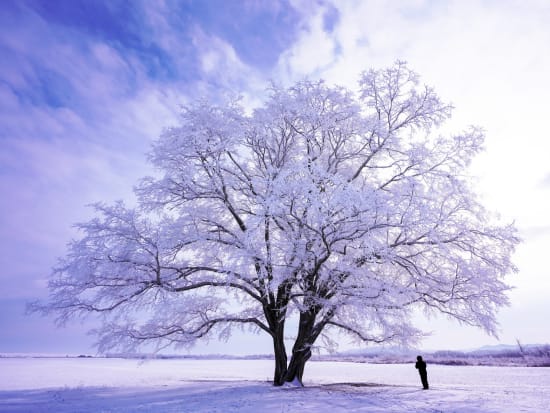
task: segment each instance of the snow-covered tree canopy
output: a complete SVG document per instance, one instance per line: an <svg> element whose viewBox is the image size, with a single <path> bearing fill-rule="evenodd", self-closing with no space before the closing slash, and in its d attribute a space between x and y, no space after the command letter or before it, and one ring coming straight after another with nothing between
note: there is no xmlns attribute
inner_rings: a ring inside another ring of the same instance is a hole
<svg viewBox="0 0 550 413"><path fill-rule="evenodd" d="M145 178L136 189L140 207L96 205L98 217L80 226L83 236L69 247L50 284L51 300L34 308L58 313L60 321L94 312L103 314L103 326L98 330L100 351L118 346L133 348L143 343L190 346L198 339L213 334L228 335L232 326L249 325L272 336L276 360L274 384L300 379L316 339L337 329L360 341L414 341L419 334L409 319L414 309L441 312L494 334L496 308L507 303L504 276L515 270L510 258L518 241L514 226L498 226L473 193L466 170L473 157L482 149L483 132L474 127L452 136L440 136L437 128L451 116L451 107L441 101L432 88L419 84L418 76L400 61L390 68L363 72L356 92L317 81L301 81L289 89L273 87L265 104L248 116L236 102L221 107L202 102L182 110L180 124L165 131L152 148L150 160L158 170L158 176ZM285 321L294 312L300 320L289 364L285 347Z"/></svg>

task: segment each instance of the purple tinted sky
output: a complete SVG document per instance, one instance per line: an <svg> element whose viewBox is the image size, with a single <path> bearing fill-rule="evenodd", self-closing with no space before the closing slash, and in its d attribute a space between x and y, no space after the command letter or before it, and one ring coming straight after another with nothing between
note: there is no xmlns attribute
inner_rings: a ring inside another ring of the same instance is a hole
<svg viewBox="0 0 550 413"><path fill-rule="evenodd" d="M404 59L457 108L451 126L458 131L472 122L487 129L487 150L473 166L472 172L479 177L479 190L490 208L501 212L504 221L515 220L525 241L515 256L521 272L509 279L516 288L511 294L512 306L501 312L502 342L550 342L550 333L544 326L550 313L550 275L545 260L550 239L550 138L547 127L550 62L550 3L544 0L424 1L320 1L314 0L264 1L26 1L6 0L0 7L0 232L0 352L40 351L61 353L89 351L94 339L85 335L86 326L75 324L57 331L49 318L23 316L26 301L47 296L46 282L51 268L75 233L71 224L90 218L86 204L97 201L132 200L132 185L149 170L144 153L163 127L173 123L179 104L204 95L214 100L219 93L240 94L248 107L258 104L270 79L285 85L307 76L353 87L361 69L390 65L396 59ZM433 348L465 348L498 342L475 331L443 320L418 320L435 334L424 345ZM225 347L216 343L197 351L268 352L267 341L237 337Z"/></svg>

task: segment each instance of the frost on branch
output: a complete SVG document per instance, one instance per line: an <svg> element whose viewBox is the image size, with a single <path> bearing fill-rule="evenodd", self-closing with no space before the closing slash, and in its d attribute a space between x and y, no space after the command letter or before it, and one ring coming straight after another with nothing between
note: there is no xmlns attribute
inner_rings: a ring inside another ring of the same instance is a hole
<svg viewBox="0 0 550 413"><path fill-rule="evenodd" d="M61 323L93 312L101 315L103 322L96 332L102 351L118 346L127 351L143 344L191 346L199 339L229 335L232 327L246 327L269 334L273 340L275 360L274 383L301 382L305 364L318 341L334 344L333 331L346 334L360 342L414 342L421 334L411 323L411 315L416 308L442 313L495 334L495 311L507 302L505 276L515 270L510 258L518 241L514 227L501 225L483 208L471 188L466 167L483 146L483 131L473 127L452 136L442 136L437 128L451 116L451 109L401 61L390 68L363 72L357 92L327 85L321 81L302 81L288 89L272 88L270 98L249 116L235 102L221 107L202 102L183 109L179 125L167 129L154 144L149 156L158 176L144 178L136 189L140 206L132 211L120 203L110 206L96 204L97 218L79 225L82 234L56 268L50 285L51 301L32 305L31 309L56 313ZM287 350L285 322L292 313L299 319L290 355Z"/></svg>

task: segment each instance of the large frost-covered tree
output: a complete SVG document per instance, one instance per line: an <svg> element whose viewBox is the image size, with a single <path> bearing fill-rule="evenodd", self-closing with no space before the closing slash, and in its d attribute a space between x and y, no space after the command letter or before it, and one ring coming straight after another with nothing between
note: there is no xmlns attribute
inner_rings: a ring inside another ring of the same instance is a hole
<svg viewBox="0 0 550 413"><path fill-rule="evenodd" d="M273 87L265 104L247 115L236 102L216 106L202 102L183 109L179 126L168 128L154 144L149 157L159 174L145 179L137 186L138 207L96 204L97 218L78 226L83 236L72 243L50 280L50 301L32 305L32 309L57 313L59 322L93 313L102 315L101 327L96 330L100 352L111 348L134 349L147 342L162 346L191 346L199 339L214 335L228 336L233 328L247 325L272 337L275 360L274 384L300 380L315 343L339 330L360 342L413 342L421 333L412 326L411 315L417 309L442 313L495 334L495 311L507 302L504 276L515 270L510 258L518 241L514 227L499 225L480 203L467 176L467 166L483 145L483 132L474 127L452 136L440 136L439 127L450 115L452 110L401 61L386 69L363 72L357 92L330 86L321 81L302 81L289 88ZM292 315L299 322L290 354L285 345L285 324Z"/></svg>

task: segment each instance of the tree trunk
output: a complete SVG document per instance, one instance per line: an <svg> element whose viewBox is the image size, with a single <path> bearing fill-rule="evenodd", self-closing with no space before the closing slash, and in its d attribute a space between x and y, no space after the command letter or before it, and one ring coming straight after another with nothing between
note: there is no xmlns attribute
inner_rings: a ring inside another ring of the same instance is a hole
<svg viewBox="0 0 550 413"><path fill-rule="evenodd" d="M264 304L264 313L272 334L274 348L275 368L273 384L276 386L280 386L284 384L287 371L287 354L284 339L284 333L286 317L286 308L289 300L289 296L292 286L292 279L289 279L280 284L277 290L277 299L272 298Z"/></svg>
<svg viewBox="0 0 550 413"><path fill-rule="evenodd" d="M300 385L303 386L303 375L306 362L308 361L312 354L309 347L299 351L293 352L286 374L285 381L288 382L294 382L296 379Z"/></svg>
<svg viewBox="0 0 550 413"><path fill-rule="evenodd" d="M284 329L282 326L274 332L273 341L274 349L275 365L275 369L273 383L276 386L280 386L284 384L287 371L287 357L286 350L284 342Z"/></svg>
<svg viewBox="0 0 550 413"><path fill-rule="evenodd" d="M307 312L301 312L300 317L298 335L294 344L291 359L286 373L285 382L293 382L297 380L299 384L303 386L302 378L306 362L311 358L312 332L316 316L315 311L309 311Z"/></svg>

